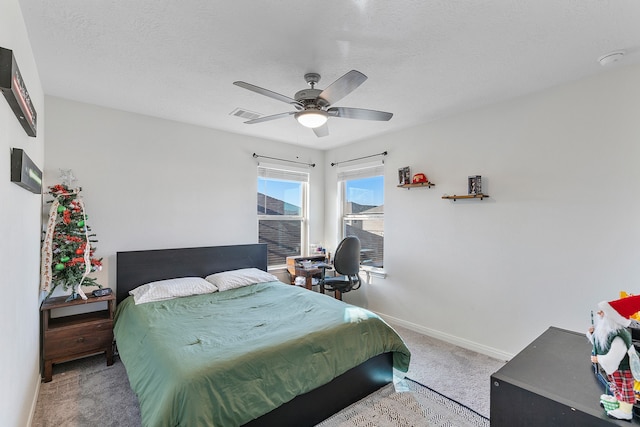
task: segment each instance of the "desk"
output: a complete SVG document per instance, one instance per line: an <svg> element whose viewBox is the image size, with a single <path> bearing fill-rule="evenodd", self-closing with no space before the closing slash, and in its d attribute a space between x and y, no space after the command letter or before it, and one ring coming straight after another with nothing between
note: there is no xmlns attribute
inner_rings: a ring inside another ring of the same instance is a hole
<svg viewBox="0 0 640 427"><path fill-rule="evenodd" d="M326 256L322 254L304 257L302 256L286 257L287 269L291 278L291 284L293 284L296 276L301 276L306 278L305 287L310 290L312 289L312 280L314 276L320 276L322 272L322 269L313 267L309 268L304 268L301 264L302 261L310 261L314 263L322 262L326 262ZM323 290L321 286L321 293Z"/></svg>
<svg viewBox="0 0 640 427"><path fill-rule="evenodd" d="M573 426L578 427L619 425L624 426L640 425L635 417L632 422L609 419L599 404L599 396L604 392L604 388L596 378L590 361L591 345L584 334L551 327L499 370L491 376L490 412L491 426L496 427L528 426L561 427Z"/></svg>
<svg viewBox="0 0 640 427"><path fill-rule="evenodd" d="M295 275L305 277L305 286L307 290L312 290L312 285L313 277L321 275L323 269L313 267L309 268L295 267ZM341 292L337 290L334 290L334 298L340 300L342 299ZM320 293L324 294L324 288L322 285L318 287Z"/></svg>
<svg viewBox="0 0 640 427"><path fill-rule="evenodd" d="M312 286L313 277L316 276L321 275L322 271L320 268L310 267L312 268L295 267L295 276L300 276L305 277L305 288L311 290ZM320 287L320 289L322 293L324 288Z"/></svg>
<svg viewBox="0 0 640 427"><path fill-rule="evenodd" d="M327 262L325 254L314 254L316 255L304 256L291 256L286 258L287 269L290 275L291 279L291 284L293 284L294 280L297 275L308 277L306 274L297 274L296 271L297 268L302 268L302 261L310 261L314 263L323 262ZM318 272L314 274L320 274L320 270Z"/></svg>

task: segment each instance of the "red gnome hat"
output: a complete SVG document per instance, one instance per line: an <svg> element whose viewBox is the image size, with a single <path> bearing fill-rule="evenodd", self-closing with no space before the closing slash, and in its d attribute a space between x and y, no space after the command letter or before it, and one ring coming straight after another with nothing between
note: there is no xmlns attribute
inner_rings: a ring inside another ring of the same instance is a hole
<svg viewBox="0 0 640 427"><path fill-rule="evenodd" d="M635 295L608 302L603 301L598 304L598 307L611 319L616 323L626 327L630 325L631 321L630 317L634 314L640 311L640 295Z"/></svg>

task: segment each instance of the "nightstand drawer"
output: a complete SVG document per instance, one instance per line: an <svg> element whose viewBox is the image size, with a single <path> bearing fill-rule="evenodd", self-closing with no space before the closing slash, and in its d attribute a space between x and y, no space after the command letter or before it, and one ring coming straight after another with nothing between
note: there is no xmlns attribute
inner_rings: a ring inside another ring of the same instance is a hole
<svg viewBox="0 0 640 427"><path fill-rule="evenodd" d="M112 326L112 321L106 321L92 324L91 327L68 327L46 331L44 343L44 359L51 359L69 356L94 351L100 351L112 345L113 335Z"/></svg>

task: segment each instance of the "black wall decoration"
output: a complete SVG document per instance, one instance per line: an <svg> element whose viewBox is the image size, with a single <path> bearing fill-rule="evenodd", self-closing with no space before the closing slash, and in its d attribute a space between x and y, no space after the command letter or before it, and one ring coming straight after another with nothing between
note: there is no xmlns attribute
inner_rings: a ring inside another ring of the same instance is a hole
<svg viewBox="0 0 640 427"><path fill-rule="evenodd" d="M42 184L42 172L33 162L22 149L13 148L11 154L11 181L24 188L36 194L41 194Z"/></svg>
<svg viewBox="0 0 640 427"><path fill-rule="evenodd" d="M37 114L33 105L25 84L11 50L0 47L0 89L26 132L30 137L36 137L37 121Z"/></svg>

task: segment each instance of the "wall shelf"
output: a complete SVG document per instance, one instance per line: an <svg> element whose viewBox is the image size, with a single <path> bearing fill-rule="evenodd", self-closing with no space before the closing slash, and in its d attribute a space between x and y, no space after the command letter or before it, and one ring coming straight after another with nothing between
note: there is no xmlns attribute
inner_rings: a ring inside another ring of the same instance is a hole
<svg viewBox="0 0 640 427"><path fill-rule="evenodd" d="M486 194L472 194L470 195L454 195L450 196L448 195L442 196L442 199L447 199L455 201L458 199L478 199L482 200L485 198L489 198L490 196Z"/></svg>
<svg viewBox="0 0 640 427"><path fill-rule="evenodd" d="M405 184L397 185L398 188L405 188L409 190L412 188L422 187L426 187L430 188L433 186L435 186L435 184L430 182L425 182L427 183L419 183Z"/></svg>

